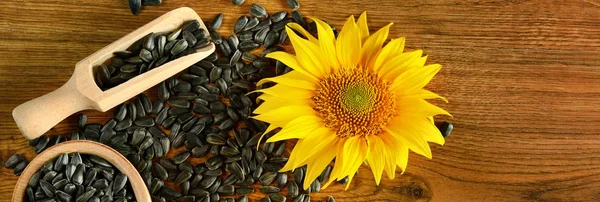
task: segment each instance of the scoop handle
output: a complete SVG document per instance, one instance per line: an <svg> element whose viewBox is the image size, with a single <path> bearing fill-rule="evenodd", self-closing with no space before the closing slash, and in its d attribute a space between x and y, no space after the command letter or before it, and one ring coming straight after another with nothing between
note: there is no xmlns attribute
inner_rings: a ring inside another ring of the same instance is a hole
<svg viewBox="0 0 600 202"><path fill-rule="evenodd" d="M65 85L47 94L24 103L16 107L13 111L12 115L18 127L24 136L29 139L33 139L42 135L58 123L76 112L91 108L91 101L86 97L80 94L75 85L75 80L73 76Z"/></svg>

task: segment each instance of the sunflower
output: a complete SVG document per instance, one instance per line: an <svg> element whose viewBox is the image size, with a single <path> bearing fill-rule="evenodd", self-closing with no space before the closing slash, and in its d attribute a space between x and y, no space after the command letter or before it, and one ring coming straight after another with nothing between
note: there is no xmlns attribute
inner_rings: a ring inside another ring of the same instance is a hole
<svg viewBox="0 0 600 202"><path fill-rule="evenodd" d="M425 65L426 57L422 57L422 51L403 52L405 42L404 38L393 39L385 45L392 22L370 36L365 12L356 23L353 16L348 18L337 38L329 25L321 20L313 18L317 27L317 39L298 24L290 23L285 27L295 51L295 55L284 52L269 53L266 57L278 60L294 70L286 74L261 80L257 85L261 85L267 82L275 82L275 86L255 91L263 93L257 99L264 101L253 113L258 114L252 118L271 124L264 134L278 128L282 129L266 141L273 142L289 139L298 139L287 163L281 171L289 171L307 164L307 170L303 186L308 187L335 158L335 162L329 180L323 187L327 187L331 182L348 177L347 189L358 168L365 162L371 169L378 186L384 171L393 180L397 166L404 172L407 165L409 150L429 158L433 157L428 142L444 145L445 140L433 123L433 116L438 115L452 116L448 112L424 100L427 99L440 99L448 102L445 98L423 88L441 68L440 64Z"/></svg>

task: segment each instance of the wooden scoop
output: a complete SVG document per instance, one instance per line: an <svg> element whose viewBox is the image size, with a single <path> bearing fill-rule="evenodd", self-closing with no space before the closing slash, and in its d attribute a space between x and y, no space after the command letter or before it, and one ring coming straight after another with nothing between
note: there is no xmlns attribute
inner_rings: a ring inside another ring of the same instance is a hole
<svg viewBox="0 0 600 202"><path fill-rule="evenodd" d="M93 109L104 112L118 105L152 87L203 59L215 51L214 44L198 49L196 53L179 58L135 77L124 83L105 91L101 90L96 84L94 78L93 67L102 64L108 59L113 57L113 52L125 50L132 44L152 32L157 33L177 30L185 21L198 20L201 28L207 29L200 17L190 8L184 7L169 12L109 45L77 63L72 77L60 88L43 96L29 101L20 105L13 110L13 117L23 135L30 140L42 135L58 123L74 113L88 109Z"/></svg>
<svg viewBox="0 0 600 202"><path fill-rule="evenodd" d="M42 168L45 163L55 158L64 153L69 153L78 152L81 154L86 154L95 155L106 160L116 167L119 171L127 176L135 195L137 201L145 201L150 202L151 198L150 194L142 178L133 165L122 155L108 146L96 142L85 140L74 140L58 144L47 149L34 158L23 171L16 184L12 197L12 202L22 202L24 199L26 189L30 179L36 172Z"/></svg>

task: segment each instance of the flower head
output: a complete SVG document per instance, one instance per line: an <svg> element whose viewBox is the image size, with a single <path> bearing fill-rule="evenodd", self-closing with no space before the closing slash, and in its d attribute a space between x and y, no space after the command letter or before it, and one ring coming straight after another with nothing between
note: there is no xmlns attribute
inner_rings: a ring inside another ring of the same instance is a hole
<svg viewBox="0 0 600 202"><path fill-rule="evenodd" d="M278 60L295 70L281 76L263 79L258 85L268 82L278 83L272 87L256 91L264 93L257 98L265 101L253 112L258 115L254 118L271 124L265 133L277 128L282 129L266 141L271 142L289 139L298 139L283 172L307 165L304 187L308 187L331 162L336 159L328 182L323 187L327 186L333 181L348 177L351 182L357 169L365 162L370 166L377 184L379 184L384 170L391 179L395 177L396 166L404 171L407 165L409 149L428 158L432 157L428 142L444 145L444 139L433 123L433 115L451 115L444 110L424 100L427 99L446 99L423 88L442 67L438 64L424 66L427 57L422 57L422 51L403 52L404 46L404 38L394 39L385 45L391 23L370 36L366 20L364 12L356 23L353 16L349 17L336 39L330 26L319 19L314 19L318 32L317 39L311 35L298 24L290 23L286 28L296 55L283 52L274 52L266 56Z"/></svg>

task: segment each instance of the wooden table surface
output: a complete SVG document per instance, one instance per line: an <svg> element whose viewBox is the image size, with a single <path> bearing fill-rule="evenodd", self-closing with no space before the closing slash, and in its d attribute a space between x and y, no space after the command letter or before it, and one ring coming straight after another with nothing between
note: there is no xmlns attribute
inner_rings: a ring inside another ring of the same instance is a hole
<svg viewBox="0 0 600 202"><path fill-rule="evenodd" d="M389 37L406 36L407 50L422 49L429 57L429 63L441 63L444 67L427 88L447 97L451 103L441 105L453 114L455 128L445 146L432 146L434 157L432 161L411 152L407 172L393 180L384 179L381 186L375 186L371 172L364 166L347 192L339 184L311 196L322 201L329 194L341 201L600 201L600 0L566 1L534 0L435 0L431 1L399 0L364 1L360 0L300 0L301 12L306 16L316 16L327 20L339 28L347 17L367 10L372 31L394 21ZM283 9L290 10L284 0L248 0L242 6L234 7L229 0L165 0L161 6L144 8L139 16L130 15L126 0L2 0L0 4L0 151L3 165L7 158L16 153L23 153L29 160L35 156L27 142L20 134L11 117L11 111L19 104L58 88L69 79L76 62L133 30L172 9L183 6L193 7L204 19L210 19L221 11L225 16L221 34L229 34L236 17L247 13L252 2L261 3L272 13ZM0 201L9 201L16 178L10 170L2 167L0 171ZM76 117L69 117L48 134L65 134L75 129ZM90 121L103 123L109 115L96 112L87 112Z"/></svg>

